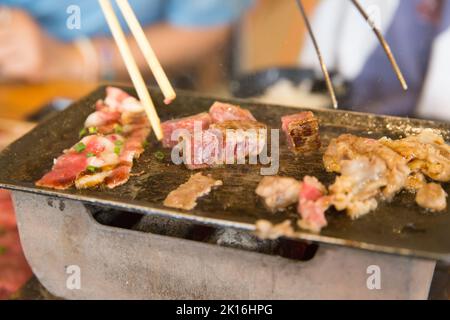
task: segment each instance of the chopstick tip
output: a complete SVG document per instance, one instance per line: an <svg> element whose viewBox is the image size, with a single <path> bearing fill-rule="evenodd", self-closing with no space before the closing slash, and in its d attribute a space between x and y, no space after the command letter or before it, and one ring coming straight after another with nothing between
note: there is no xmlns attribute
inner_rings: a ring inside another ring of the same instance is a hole
<svg viewBox="0 0 450 320"><path fill-rule="evenodd" d="M163 137L162 129L160 132L159 129L157 133L155 130L155 135L157 139L159 142L162 141L164 136Z"/></svg>
<svg viewBox="0 0 450 320"><path fill-rule="evenodd" d="M164 104L166 105L170 105L176 98L176 94L175 96L169 97L164 100Z"/></svg>
<svg viewBox="0 0 450 320"><path fill-rule="evenodd" d="M333 108L337 110L339 106L337 101L333 102Z"/></svg>

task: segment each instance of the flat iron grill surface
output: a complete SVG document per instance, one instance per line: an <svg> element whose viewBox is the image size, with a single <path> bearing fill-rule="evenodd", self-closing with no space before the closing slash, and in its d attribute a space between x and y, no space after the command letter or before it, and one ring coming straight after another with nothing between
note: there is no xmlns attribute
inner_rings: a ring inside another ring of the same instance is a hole
<svg viewBox="0 0 450 320"><path fill-rule="evenodd" d="M162 204L168 193L187 180L192 173L183 166L173 165L170 160L170 150L163 150L153 135L144 154L135 163L133 170L134 175L126 185L110 190L105 188L79 191L74 188L66 191L50 190L36 187L34 183L51 168L54 159L79 140L78 134L87 116L93 112L95 101L105 96L105 87L101 87L93 93L40 125L30 133L6 149L0 156L0 187L50 196L82 201L87 203L140 213L158 215L222 227L232 227L251 231L255 229L254 223L261 218L278 223L290 218L295 219L297 215L295 208L279 214L270 214L255 194L255 190L261 178L259 165L238 165L206 170L202 171L224 181L224 185L198 201L198 205L191 213L165 208ZM382 203L377 210L358 220L352 221L344 214L331 211L328 215L329 226L318 235L300 231L299 239L349 246L376 251L444 260L450 260L450 210L444 213L433 214L421 209L415 204L413 195L403 192L390 203ZM281 132L280 168L279 174L300 179L306 175L313 175L329 186L336 176L326 172L323 165L322 156L331 139L345 133L376 138L387 136L395 138L418 132L424 128L433 128L440 131L447 141L450 137L450 125L436 122L370 115L330 110L314 111L320 121L323 146L319 153L303 157L296 157L288 150ZM151 88L161 121L195 114L207 110L215 100L180 91L177 101L170 106L163 105L160 91ZM301 109L236 101L230 101L250 110L258 120L267 124L272 128L280 128L280 116L296 113ZM154 156L156 151L163 151L166 159L161 161ZM449 185L445 185L446 192L450 193ZM123 88L133 94L132 89Z"/></svg>

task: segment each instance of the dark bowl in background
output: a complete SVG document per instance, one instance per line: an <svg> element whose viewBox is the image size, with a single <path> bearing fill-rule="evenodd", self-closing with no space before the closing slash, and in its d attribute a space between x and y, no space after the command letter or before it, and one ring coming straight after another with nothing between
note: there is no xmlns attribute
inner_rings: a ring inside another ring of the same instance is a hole
<svg viewBox="0 0 450 320"><path fill-rule="evenodd" d="M267 90L281 80L289 80L295 87L306 81L310 82L311 88L311 93L322 93L327 94L327 87L325 81L322 79L318 78L315 71L311 69L298 68L292 67L275 67L266 69L247 74L238 75L231 80L230 86L230 90L234 97L241 98L249 98L263 96ZM334 85L338 99L345 99L348 91L348 85L340 76L331 71L330 76Z"/></svg>

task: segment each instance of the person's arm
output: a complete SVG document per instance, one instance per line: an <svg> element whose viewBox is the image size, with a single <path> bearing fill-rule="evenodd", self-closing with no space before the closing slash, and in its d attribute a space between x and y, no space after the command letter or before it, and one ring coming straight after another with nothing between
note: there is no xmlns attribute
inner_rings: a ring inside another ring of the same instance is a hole
<svg viewBox="0 0 450 320"><path fill-rule="evenodd" d="M43 32L38 24L24 11L16 9L2 9L7 10L7 19L0 21L0 80L19 80L38 81L46 79L50 79L61 76L61 72L64 71L63 79L75 79L83 77L82 64L82 56L74 45L61 43L53 39Z"/></svg>
<svg viewBox="0 0 450 320"><path fill-rule="evenodd" d="M229 35L230 29L230 25L207 28L183 28L174 26L167 23L163 23L147 27L145 30L149 40L156 54L164 68L170 70L195 64L219 50L225 45ZM119 77L126 76L126 70L119 54L115 47L113 40L109 39L96 39L93 42L100 56L106 45L112 48L113 55L112 66ZM150 72L148 65L144 59L134 38L129 36L129 43L139 66L144 73Z"/></svg>
<svg viewBox="0 0 450 320"><path fill-rule="evenodd" d="M92 61L86 57L75 43L64 43L51 37L44 32L31 16L22 10L11 9L9 22L7 26L0 26L0 79L35 81L42 81L58 79L73 80L85 80L93 75L101 75L105 70L100 69L105 67L104 60L105 51L110 53L110 62L105 66L112 69L117 77L126 77L126 72L123 63L112 38L92 39L93 47L96 51L97 61ZM192 64L211 54L225 43L230 30L230 25L207 28L193 28L189 29L176 27L168 24L158 24L145 29L155 51L164 67L169 69ZM140 51L132 36L128 36L129 42L140 67L143 72L150 72Z"/></svg>

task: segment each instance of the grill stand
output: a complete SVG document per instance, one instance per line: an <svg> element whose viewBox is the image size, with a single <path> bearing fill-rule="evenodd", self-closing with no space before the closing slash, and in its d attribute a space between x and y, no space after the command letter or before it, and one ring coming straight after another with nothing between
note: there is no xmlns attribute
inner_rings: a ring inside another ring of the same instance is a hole
<svg viewBox="0 0 450 320"><path fill-rule="evenodd" d="M96 221L82 203L20 192L12 192L21 240L25 255L35 274L44 286L54 295L68 299L427 299L435 266L434 261L374 253L346 248L322 245L313 259L307 262L295 261L279 257L221 247L216 245L104 226ZM381 290L369 290L366 284L368 277L367 268L373 264L381 268ZM81 272L80 280L81 288L72 290L67 288L67 279L73 279L66 268L74 265L79 267Z"/></svg>

